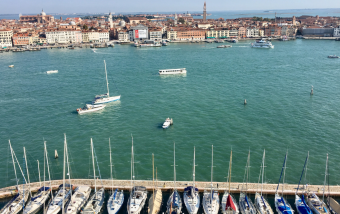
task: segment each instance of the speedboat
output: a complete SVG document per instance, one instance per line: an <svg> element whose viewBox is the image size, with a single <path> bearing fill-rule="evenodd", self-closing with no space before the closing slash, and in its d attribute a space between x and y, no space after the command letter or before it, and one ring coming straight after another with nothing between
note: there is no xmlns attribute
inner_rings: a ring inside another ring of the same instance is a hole
<svg viewBox="0 0 340 214"><path fill-rule="evenodd" d="M299 214L312 214L312 212L308 205L307 204L305 200L304 195L301 195L301 199L296 193L295 198L295 202L296 208Z"/></svg>
<svg viewBox="0 0 340 214"><path fill-rule="evenodd" d="M119 192L117 188L115 191L110 197L108 201L107 208L109 214L116 214L120 209L124 201L124 197L123 190L120 191Z"/></svg>
<svg viewBox="0 0 340 214"><path fill-rule="evenodd" d="M104 195L105 193L104 188L101 188L101 189L95 192L85 206L85 207L82 212L82 214L97 214L101 212L102 206L104 202Z"/></svg>
<svg viewBox="0 0 340 214"><path fill-rule="evenodd" d="M222 198L221 204L222 212L224 214L238 214L239 212L239 210L235 199L232 195L227 192L225 192Z"/></svg>
<svg viewBox="0 0 340 214"><path fill-rule="evenodd" d="M91 188L88 186L79 186L77 188L72 196L70 201L66 208L66 210L65 214L75 214L79 213L89 198L91 192Z"/></svg>
<svg viewBox="0 0 340 214"><path fill-rule="evenodd" d="M105 108L105 105L95 105L87 104L82 108L78 108L77 110L78 114L81 114L93 112L101 110Z"/></svg>
<svg viewBox="0 0 340 214"><path fill-rule="evenodd" d="M329 214L329 210L324 202L319 199L317 195L313 192L313 193L308 195L308 204L311 209L312 209L314 214Z"/></svg>
<svg viewBox="0 0 340 214"><path fill-rule="evenodd" d="M63 203L63 199L64 201L64 205L65 207L68 203L70 199L72 191L72 186L68 185L70 184L65 184L65 189L64 191L63 184L59 186L59 189L57 193L49 205L46 214L57 214L62 209Z"/></svg>
<svg viewBox="0 0 340 214"><path fill-rule="evenodd" d="M167 42L165 41L163 41L162 44L162 46L167 46Z"/></svg>
<svg viewBox="0 0 340 214"><path fill-rule="evenodd" d="M200 204L200 198L199 194L198 189L192 186L189 186L184 189L183 197L184 199L184 203L186 207L189 214L196 214L198 211Z"/></svg>
<svg viewBox="0 0 340 214"><path fill-rule="evenodd" d="M167 118L163 124L162 128L165 129L169 128L172 123L172 119L168 118Z"/></svg>
<svg viewBox="0 0 340 214"><path fill-rule="evenodd" d="M13 68L15 66L13 65L9 65L9 68Z"/></svg>
<svg viewBox="0 0 340 214"><path fill-rule="evenodd" d="M139 214L144 206L147 198L147 192L145 187L141 186L134 186L130 195L130 197L127 204L127 208L128 214Z"/></svg>
<svg viewBox="0 0 340 214"><path fill-rule="evenodd" d="M340 58L339 56L333 55L329 55L328 58Z"/></svg>
<svg viewBox="0 0 340 214"><path fill-rule="evenodd" d="M46 71L47 74L58 73L58 70L49 70L51 71Z"/></svg>
<svg viewBox="0 0 340 214"><path fill-rule="evenodd" d="M256 41L256 42L251 44L251 47L254 48L268 48L266 49L270 48L274 48L274 44L273 46L272 43L268 41L263 40L261 39L260 41Z"/></svg>
<svg viewBox="0 0 340 214"><path fill-rule="evenodd" d="M179 194L176 189L175 189L169 198L167 204L167 214L179 214L181 213L182 205L182 201Z"/></svg>
<svg viewBox="0 0 340 214"><path fill-rule="evenodd" d="M233 43L237 43L239 41L236 39L232 39L231 42Z"/></svg>
<svg viewBox="0 0 340 214"><path fill-rule="evenodd" d="M31 198L31 199L25 207L23 214L34 214L38 212L39 210L43 208L43 207L47 201L50 195L51 189L50 191L50 187L41 187L38 191L36 195Z"/></svg>

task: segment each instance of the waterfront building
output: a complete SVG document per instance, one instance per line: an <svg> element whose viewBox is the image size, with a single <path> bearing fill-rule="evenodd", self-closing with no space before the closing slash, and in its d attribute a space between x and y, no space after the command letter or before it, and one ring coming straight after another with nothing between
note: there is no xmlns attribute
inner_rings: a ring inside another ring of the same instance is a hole
<svg viewBox="0 0 340 214"><path fill-rule="evenodd" d="M161 41L162 39L162 28L158 27L153 27L155 28L149 28L149 39L155 41Z"/></svg>
<svg viewBox="0 0 340 214"><path fill-rule="evenodd" d="M238 37L243 38L247 37L246 36L246 28L241 26L241 27L238 28Z"/></svg>
<svg viewBox="0 0 340 214"><path fill-rule="evenodd" d="M338 28L334 28L333 37L340 37L340 26L336 27Z"/></svg>
<svg viewBox="0 0 340 214"><path fill-rule="evenodd" d="M237 38L238 36L238 32L239 32L237 28L233 27L234 28L229 29L229 37L233 38Z"/></svg>
<svg viewBox="0 0 340 214"><path fill-rule="evenodd" d="M206 22L206 2L204 2L203 13L203 22Z"/></svg>
<svg viewBox="0 0 340 214"><path fill-rule="evenodd" d="M167 39L170 40L177 40L177 30L174 30L173 28L167 31Z"/></svg>
<svg viewBox="0 0 340 214"><path fill-rule="evenodd" d="M20 23L25 23L29 22L34 23L53 23L54 21L54 17L51 15L46 15L46 14L42 9L42 12L40 14L36 15L21 15L19 18Z"/></svg>
<svg viewBox="0 0 340 214"><path fill-rule="evenodd" d="M194 28L183 28L178 30L177 31L177 40L204 40L205 38L206 30Z"/></svg>
<svg viewBox="0 0 340 214"><path fill-rule="evenodd" d="M283 36L294 37L296 35L297 29L295 27L288 25L284 25L283 27L282 25L281 31L281 35Z"/></svg>
<svg viewBox="0 0 340 214"><path fill-rule="evenodd" d="M27 32L25 33L17 33L13 34L13 46L25 46L30 44L30 37L28 33Z"/></svg>
<svg viewBox="0 0 340 214"><path fill-rule="evenodd" d="M8 47L12 47L12 43L13 31L9 29L0 29L0 46L1 48Z"/></svg>
<svg viewBox="0 0 340 214"><path fill-rule="evenodd" d="M225 28L211 28L210 30L206 31L206 38L209 39L220 39L229 38L229 29Z"/></svg>
<svg viewBox="0 0 340 214"><path fill-rule="evenodd" d="M129 38L129 34L127 30L122 30L118 32L118 40L121 42L126 42L130 41Z"/></svg>
<svg viewBox="0 0 340 214"><path fill-rule="evenodd" d="M246 37L249 38L258 37L260 36L259 29L255 27L248 27L246 30Z"/></svg>
<svg viewBox="0 0 340 214"><path fill-rule="evenodd" d="M50 29L45 32L46 36L46 39L47 43L52 44L57 44L76 43L81 43L82 41L82 33L79 29L79 31L75 30L64 30Z"/></svg>
<svg viewBox="0 0 340 214"><path fill-rule="evenodd" d="M302 35L308 37L329 37L333 36L334 30L334 28L325 28L318 26L308 26L310 27L306 27L302 28Z"/></svg>
<svg viewBox="0 0 340 214"><path fill-rule="evenodd" d="M98 31L99 37L99 42L101 43L110 41L109 40L109 32L106 30L100 30L102 31Z"/></svg>
<svg viewBox="0 0 340 214"><path fill-rule="evenodd" d="M273 24L272 25L268 25L268 26L264 28L264 32L265 36L270 37L274 37L281 36L281 27L276 26L278 25Z"/></svg>
<svg viewBox="0 0 340 214"><path fill-rule="evenodd" d="M206 22L202 22L204 23L198 23L197 26L198 28L205 29L209 29L211 26L211 24Z"/></svg>
<svg viewBox="0 0 340 214"><path fill-rule="evenodd" d="M130 41L137 41L148 40L148 27L144 25L140 24L134 27L131 27L132 30L130 31L129 32Z"/></svg>

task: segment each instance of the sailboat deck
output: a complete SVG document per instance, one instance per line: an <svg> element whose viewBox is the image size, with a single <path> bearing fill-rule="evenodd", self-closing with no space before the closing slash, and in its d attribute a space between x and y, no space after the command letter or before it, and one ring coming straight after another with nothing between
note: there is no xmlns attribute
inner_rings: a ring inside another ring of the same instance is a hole
<svg viewBox="0 0 340 214"><path fill-rule="evenodd" d="M112 185L112 181L109 179L104 179L103 182L104 188L107 190L113 189L131 190L131 180L114 180ZM11 186L0 189L0 198L12 197L17 194L15 191L15 186ZM75 187L82 185L87 185L94 189L94 183L93 179L72 179L71 182ZM174 181L158 181L157 186L159 188L163 191L173 190ZM276 190L277 184L263 184L263 194L267 194L274 195ZM152 191L153 185L152 180L136 180L135 184L139 186L145 186L148 191ZM284 190L284 195L295 195L297 184L285 184ZM205 190L210 190L211 182L202 182L196 181L195 184L196 188L198 188L199 192L203 192ZM183 192L185 187L192 185L192 181L176 181L176 188L179 192ZM214 188L220 192L224 192L228 187L228 182L213 182ZM308 185L308 191L314 192L318 195L322 195L323 185ZM231 185L231 193L239 193L242 187L242 183L233 182ZM340 196L340 186L330 186L330 196ZM253 194L257 193L257 183L248 183L248 193ZM58 190L59 185L63 183L63 180L52 180L52 186L53 190ZM33 192L37 192L40 187L39 181L35 183L31 183L31 188ZM307 191L305 189L301 188L301 184L299 193ZM22 186L19 185L19 188L22 189ZM216 188L218 183L218 190Z"/></svg>

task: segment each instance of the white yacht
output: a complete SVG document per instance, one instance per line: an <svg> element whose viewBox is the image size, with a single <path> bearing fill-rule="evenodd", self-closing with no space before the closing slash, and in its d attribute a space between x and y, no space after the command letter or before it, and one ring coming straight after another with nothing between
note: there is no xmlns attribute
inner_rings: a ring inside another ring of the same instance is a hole
<svg viewBox="0 0 340 214"><path fill-rule="evenodd" d="M60 212L62 208L63 202L64 199L64 204L67 204L69 201L71 194L72 190L72 186L70 189L70 185L66 185L64 189L63 187L63 184L59 186L59 189L56 195L48 207L46 214L56 214Z"/></svg>
<svg viewBox="0 0 340 214"><path fill-rule="evenodd" d="M209 191L205 191L203 195L203 202L202 200L204 212L206 214L217 214L219 210L220 201L219 199L219 195L218 191L213 190L213 182L212 184L213 178L213 145L212 148L212 156L211 175L211 190Z"/></svg>
<svg viewBox="0 0 340 214"><path fill-rule="evenodd" d="M163 122L162 128L165 129L169 128L171 124L172 125L173 124L173 120L169 118L167 118L164 123Z"/></svg>
<svg viewBox="0 0 340 214"><path fill-rule="evenodd" d="M177 74L185 74L187 73L186 68L179 68L177 69L167 69L159 70L159 74L162 75Z"/></svg>
<svg viewBox="0 0 340 214"><path fill-rule="evenodd" d="M77 110L78 114L81 114L93 112L101 110L105 108L105 105L95 105L87 104L82 108L78 108Z"/></svg>
<svg viewBox="0 0 340 214"><path fill-rule="evenodd" d="M268 48L266 49L270 48L274 48L274 44L273 46L272 43L268 41L266 41L262 39L258 41L255 41L257 42L251 44L251 47L254 48Z"/></svg>
<svg viewBox="0 0 340 214"><path fill-rule="evenodd" d="M194 149L194 153L193 170L193 185L191 186L186 187L183 194L184 202L185 205L189 214L197 214L200 204L200 198L198 190L195 186L195 147Z"/></svg>
<svg viewBox="0 0 340 214"><path fill-rule="evenodd" d="M110 98L109 91L109 85L107 76L106 63L104 59L105 70L106 78L107 93L106 94L96 95L95 98L92 103L94 105L102 104L115 101L120 100L121 95L115 96L111 96Z"/></svg>
<svg viewBox="0 0 340 214"><path fill-rule="evenodd" d="M109 214L116 214L120 209L124 201L124 195L123 190L120 191L119 192L117 188L115 191L110 197L107 204L107 209Z"/></svg>
<svg viewBox="0 0 340 214"><path fill-rule="evenodd" d="M88 186L80 186L78 187L77 187L74 193L71 198L70 202L66 208L66 214L75 214L79 213L81 209L82 209L89 198L91 192L91 188Z"/></svg>

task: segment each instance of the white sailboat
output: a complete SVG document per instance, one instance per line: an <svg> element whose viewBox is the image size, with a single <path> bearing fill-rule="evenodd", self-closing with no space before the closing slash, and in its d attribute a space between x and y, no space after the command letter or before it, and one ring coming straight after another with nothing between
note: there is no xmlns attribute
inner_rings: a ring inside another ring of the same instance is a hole
<svg viewBox="0 0 340 214"><path fill-rule="evenodd" d="M301 194L301 198L298 194L300 184L303 174L306 168L306 172L307 174L307 166L309 155L309 151L308 154L306 158L302 172L300 178L299 182L298 187L295 194L295 202L296 210L297 210L299 214L312 214L312 212L307 203L305 200L305 195L303 194ZM304 175L306 176L306 174Z"/></svg>
<svg viewBox="0 0 340 214"><path fill-rule="evenodd" d="M62 214L64 214L64 209L65 207L68 203L72 195L72 188L70 176L70 172L68 156L67 143L66 138L66 134L64 134L64 154L63 173L63 184L59 186L59 189L53 200L51 202L48 207L46 214L56 214L60 212L60 210L62 210ZM66 185L65 181L66 161L67 163L68 173L67 173L69 181L68 185L67 183Z"/></svg>
<svg viewBox="0 0 340 214"><path fill-rule="evenodd" d="M162 202L162 192L160 188L155 188L154 179L154 154L152 154L153 172L153 192L149 200L149 205L148 214L157 214L159 213ZM157 183L157 179L156 177L156 181Z"/></svg>
<svg viewBox="0 0 340 214"><path fill-rule="evenodd" d="M16 157L13 149L11 145L10 140L9 143L11 154L14 170L16 181L16 186L17 194L3 207L0 211L1 214L16 214L20 212L24 207L28 199L29 195L29 191L28 189L24 189L27 182L25 178L24 174ZM23 188L21 191L19 188L18 180L15 163L17 163L21 173L23 177L24 183Z"/></svg>
<svg viewBox="0 0 340 214"><path fill-rule="evenodd" d="M121 95L115 96L110 97L109 94L109 85L107 76L106 63L104 59L105 71L106 77L107 93L105 94L100 95L96 95L95 98L92 103L94 105L102 104L115 101L120 100Z"/></svg>
<svg viewBox="0 0 340 214"><path fill-rule="evenodd" d="M94 178L94 182L95 192L87 203L82 213L85 214L96 214L100 213L101 210L104 202L104 197L105 191L103 185L101 189L97 191L96 180L97 180L96 177L95 165L94 158L96 157L96 160L99 173L100 173L97 158L97 156L94 155L94 150L92 138L91 137L91 142L92 158L93 168Z"/></svg>
<svg viewBox="0 0 340 214"><path fill-rule="evenodd" d="M246 181L246 190L244 193L243 187L244 181L243 182L241 191L239 200L239 204L240 210L242 214L256 214L256 210L250 198L248 198L247 193L247 188L249 172L250 162L250 152L249 150L247 162L245 170L245 175L244 180L247 180Z"/></svg>
<svg viewBox="0 0 340 214"><path fill-rule="evenodd" d="M235 199L231 194L231 188L230 186L231 182L231 178L232 160L232 152L231 150L230 158L228 174L229 188L229 192L225 191L224 196L223 194L221 205L223 214L238 214L239 212L239 211L236 200Z"/></svg>
<svg viewBox="0 0 340 214"><path fill-rule="evenodd" d="M220 200L219 199L219 194L217 191L213 190L213 151L213 145L212 148L212 156L211 175L211 188L210 192L206 191L204 192L203 199L203 207L205 214L217 214L219 209Z"/></svg>
<svg viewBox="0 0 340 214"><path fill-rule="evenodd" d="M49 198L51 193L52 193L51 188L52 188L51 181L49 166L47 149L46 148L46 140L44 143L44 184L38 191L30 200L26 206L23 212L25 214L34 214L38 212L39 210L43 208ZM45 163L46 161L48 171L50 187L46 187L45 182ZM29 180L29 175L27 170L28 178Z"/></svg>
<svg viewBox="0 0 340 214"><path fill-rule="evenodd" d="M132 139L131 159L131 185L132 187L129 199L128 198L127 208L128 214L139 214L143 208L145 204L147 197L147 192L145 187L143 186L135 186L134 180L135 182L134 167L134 158L133 141L133 137Z"/></svg>
<svg viewBox="0 0 340 214"><path fill-rule="evenodd" d="M264 170L265 168L265 150L264 150L262 162L261 166L260 175L262 178L261 191L260 193L256 192L255 197L255 206L259 214L274 214L274 213L271 207L267 201L263 196L262 194L263 188ZM260 178L259 176L259 180L260 182Z"/></svg>
<svg viewBox="0 0 340 214"><path fill-rule="evenodd" d="M110 172L112 184L111 183L112 187L111 193L112 193L108 201L107 208L109 214L116 214L120 209L124 201L124 197L123 190L120 190L120 192L117 188L114 192L113 189L113 183L112 168L113 164L112 166L111 148L110 139L109 140L110 158Z"/></svg>
<svg viewBox="0 0 340 214"><path fill-rule="evenodd" d="M181 213L182 205L182 201L176 187L176 172L175 155L175 142L174 144L174 189L167 202L167 214L179 214Z"/></svg>
<svg viewBox="0 0 340 214"><path fill-rule="evenodd" d="M200 198L198 190L195 186L195 148L194 146L194 150L193 169L193 185L191 186L186 187L184 190L183 196L184 202L185 205L189 214L196 214L198 211L200 204Z"/></svg>

